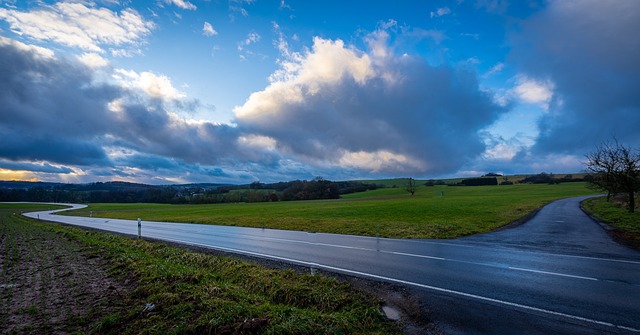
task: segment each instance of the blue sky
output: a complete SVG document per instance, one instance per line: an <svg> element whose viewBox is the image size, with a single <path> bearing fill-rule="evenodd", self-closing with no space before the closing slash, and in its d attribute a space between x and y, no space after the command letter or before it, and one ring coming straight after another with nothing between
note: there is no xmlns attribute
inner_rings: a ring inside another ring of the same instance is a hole
<svg viewBox="0 0 640 335"><path fill-rule="evenodd" d="M640 147L640 43L640 2L633 0L602 1L590 0L537 1L477 0L409 1L177 0L140 1L96 0L92 1L0 1L0 179L81 182L119 180L156 184L199 182L246 183L258 180L265 182L322 177L335 180L400 177L431 178L480 175L488 172L515 173L573 173L583 171L584 154L611 138L636 148Z"/></svg>

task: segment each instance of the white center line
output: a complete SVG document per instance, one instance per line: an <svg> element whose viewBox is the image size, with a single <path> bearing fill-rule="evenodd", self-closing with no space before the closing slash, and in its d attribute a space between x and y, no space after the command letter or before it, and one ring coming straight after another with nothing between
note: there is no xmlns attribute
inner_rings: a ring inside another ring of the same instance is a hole
<svg viewBox="0 0 640 335"><path fill-rule="evenodd" d="M380 252L393 254L398 255L408 256L412 257L423 258L439 260L445 260L445 258L432 256L422 255L406 253L401 252L387 251L380 251Z"/></svg>
<svg viewBox="0 0 640 335"><path fill-rule="evenodd" d="M559 273L553 272L544 271L529 269L514 267L509 267L509 269L521 271L531 272L543 274L553 275L567 277L581 279L596 281L600 280L599 279L590 277L588 277L573 275Z"/></svg>

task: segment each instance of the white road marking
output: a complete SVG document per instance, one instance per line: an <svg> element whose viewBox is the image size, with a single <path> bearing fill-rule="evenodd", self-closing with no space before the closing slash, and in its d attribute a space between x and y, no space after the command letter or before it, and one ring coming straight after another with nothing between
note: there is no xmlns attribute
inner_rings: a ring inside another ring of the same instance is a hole
<svg viewBox="0 0 640 335"><path fill-rule="evenodd" d="M438 260L446 260L445 258L432 256L422 255L406 253L390 251L381 251L381 252L393 254L420 258L424 258Z"/></svg>
<svg viewBox="0 0 640 335"><path fill-rule="evenodd" d="M531 272L536 273L552 275L559 276L574 278L579 279L583 279L588 280L597 281L600 279L589 277L579 276L553 272L529 269L514 267L509 267L509 269L521 271Z"/></svg>
<svg viewBox="0 0 640 335"><path fill-rule="evenodd" d="M475 265L492 267L507 268L512 270L529 272L577 279L597 281L600 279L595 278L561 273L523 268L507 266L499 266L494 264L479 262L472 262L426 255L382 250L370 248L350 246L336 244L316 242L284 238L269 237L244 234L238 234L219 232L214 235L231 236L241 236L256 240L269 240L285 242L320 246L355 250L370 251L374 251L378 252L411 257L444 261L449 261L467 263ZM575 257L600 260L616 261L636 264L640 264L639 262L589 257L565 255L558 255L561 256ZM156 226L156 222L147 222L161 231L166 224L177 224L161 222ZM81 221L91 220L89 221L100 220L99 218L89 219L78 217ZM189 232L189 229L181 229L182 231ZM105 219L104 224L110 221ZM177 223L179 226L184 224Z"/></svg>
<svg viewBox="0 0 640 335"><path fill-rule="evenodd" d="M561 257L589 259L601 261L606 261L633 264L640 264L640 261L597 257L596 257L562 254L542 252L533 250L519 250L519 252L523 252L537 254L551 255ZM471 248L494 249L485 246L435 241L421 240L385 239L388 240L401 240L407 243L435 244ZM266 239L296 242L301 243L314 244L314 242L307 242L307 241L257 236L245 234L236 234L248 237L255 237L259 239ZM52 211L56 213L68 210L86 208L88 205L71 204L49 203L47 204L71 206L73 207L60 209ZM332 246L349 249L372 250L367 248L355 247L341 245L316 243L316 244L321 245ZM413 255L416 257L440 259L437 257L426 256L414 254L403 254L409 256ZM35 215L41 212L33 212L29 213L24 213L23 215L35 218ZM51 218L50 221L55 221L64 222L63 216L55 218ZM184 225L189 223L155 222L148 222L151 223L158 223L162 224L166 223ZM359 238L366 239L379 239L378 237L364 236L358 236ZM228 233L219 233L216 235L235 235ZM135 224L135 220L121 220L124 221L130 221ZM319 234L327 234L325 233L316 233Z"/></svg>
<svg viewBox="0 0 640 335"><path fill-rule="evenodd" d="M204 244L171 239L170 241L180 243L242 254L300 264L314 268L318 268L370 278L403 284L446 293L495 303L508 306L552 315L571 319L593 324L620 329L637 333L640 333L640 329L618 325L609 322L597 320L560 312L553 311L541 308L487 297L469 293L423 284L374 274L352 270L331 266L288 258L247 251L231 248L212 246Z"/></svg>

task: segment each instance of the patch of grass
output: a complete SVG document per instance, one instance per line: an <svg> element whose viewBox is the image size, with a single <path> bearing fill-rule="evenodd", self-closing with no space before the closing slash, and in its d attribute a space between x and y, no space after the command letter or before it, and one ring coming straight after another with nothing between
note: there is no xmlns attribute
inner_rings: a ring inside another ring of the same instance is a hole
<svg viewBox="0 0 640 335"><path fill-rule="evenodd" d="M621 242L637 249L640 249L640 211L636 210L634 213L630 213L627 208L620 203L613 201L607 202L605 197L586 199L583 203L583 208L592 215L614 228L613 236Z"/></svg>
<svg viewBox="0 0 640 335"><path fill-rule="evenodd" d="M419 186L415 196L410 196L403 187L381 189L348 195L338 200L304 201L199 205L131 204L91 204L89 208L63 214L87 216L93 210L93 216L135 220L139 217L150 221L167 221L293 230L401 238L451 238L489 231L519 219L553 200L569 197L594 194L584 183L564 183L556 185L530 185L526 184L470 187Z"/></svg>
<svg viewBox="0 0 640 335"><path fill-rule="evenodd" d="M32 315L36 315L40 313L40 311L37 306L33 305L32 305L27 308L22 309L18 311L20 313Z"/></svg>
<svg viewBox="0 0 640 335"><path fill-rule="evenodd" d="M115 328L120 324L120 316L117 314L111 314L106 316L99 320L99 322L95 325L94 329L99 333L106 333Z"/></svg>
<svg viewBox="0 0 640 335"><path fill-rule="evenodd" d="M103 334L270 334L389 334L400 333L393 324L386 320L380 311L380 301L370 295L355 289L351 285L332 278L302 274L289 270L275 270L237 259L194 252L157 243L37 221L21 217L13 223L48 232L78 242L109 262L112 275L130 283L132 290L122 296L123 302L116 305L108 314L94 321L93 332Z"/></svg>

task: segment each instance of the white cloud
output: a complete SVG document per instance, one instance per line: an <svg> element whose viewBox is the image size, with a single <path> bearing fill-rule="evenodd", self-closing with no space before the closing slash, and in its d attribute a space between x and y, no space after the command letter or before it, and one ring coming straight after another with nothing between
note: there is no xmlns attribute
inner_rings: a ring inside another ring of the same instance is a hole
<svg viewBox="0 0 640 335"><path fill-rule="evenodd" d="M354 49L345 47L344 42L340 40L332 41L315 37L312 51L307 54L300 66L297 76L300 82L321 84L337 82L345 76L352 78L356 83L363 84L369 78L374 75L371 60L367 54L361 54ZM312 91L316 89L315 85L310 85Z"/></svg>
<svg viewBox="0 0 640 335"><path fill-rule="evenodd" d="M145 36L154 28L154 23L144 20L134 9L126 9L118 13L112 11L106 8L93 8L81 3L58 2L54 5L27 12L10 9L0 8L0 19L7 21L14 32L34 39L50 41L96 53L104 53L103 45L119 46L140 44Z"/></svg>
<svg viewBox="0 0 640 335"><path fill-rule="evenodd" d="M52 50L43 47L31 45L26 44L6 37L0 36L0 45L11 46L26 53L31 53L42 59L52 59L56 56Z"/></svg>
<svg viewBox="0 0 640 335"><path fill-rule="evenodd" d="M173 86L170 79L163 75L158 75L151 72L144 72L138 73L132 70L116 69L113 77L119 82L122 87L129 89L133 89L141 91L149 97L155 99L160 99L164 101L173 101L186 98L186 94L180 91Z"/></svg>
<svg viewBox="0 0 640 335"><path fill-rule="evenodd" d="M166 0L166 3L171 4L173 4L182 9L189 10L195 10L198 8L190 2L189 1L179 0Z"/></svg>
<svg viewBox="0 0 640 335"><path fill-rule="evenodd" d="M378 173L388 171L396 171L398 174L406 171L423 171L427 170L425 163L406 156L402 154L398 154L384 150L377 150L379 151L367 152L363 151L353 152L344 151L338 160L340 166L348 168L356 168L362 170L366 170L374 173Z"/></svg>
<svg viewBox="0 0 640 335"><path fill-rule="evenodd" d="M130 58L135 56L139 56L143 54L141 49L124 49L112 48L111 47L110 52L113 57L121 57Z"/></svg>
<svg viewBox="0 0 640 335"><path fill-rule="evenodd" d="M213 27L210 23L205 21L202 29L203 35L208 36L213 36L218 35L218 33Z"/></svg>
<svg viewBox="0 0 640 335"><path fill-rule="evenodd" d="M545 110L549 108L549 104L553 97L555 85L550 81L539 81L523 76L519 76L517 86L513 88L513 93L522 101L526 103L538 104Z"/></svg>
<svg viewBox="0 0 640 335"><path fill-rule="evenodd" d="M487 148L485 152L485 158L489 159L498 160L510 160L522 149L518 147L514 147L504 143L500 143L491 148Z"/></svg>
<svg viewBox="0 0 640 335"><path fill-rule="evenodd" d="M261 37L258 33L254 32L250 32L244 40L238 43L238 51L243 51L245 47L258 42L259 40L260 42Z"/></svg>
<svg viewBox="0 0 640 335"><path fill-rule="evenodd" d="M443 8L439 8L434 12L430 12L430 16L431 18L444 16L445 15L451 14L451 12L450 8L446 7L441 7Z"/></svg>
<svg viewBox="0 0 640 335"><path fill-rule="evenodd" d="M79 61L88 66L92 68L98 68L105 67L109 65L109 61L98 54L94 53L83 53L83 54L77 57Z"/></svg>
<svg viewBox="0 0 640 335"><path fill-rule="evenodd" d="M238 137L238 143L242 146L247 147L253 149L260 149L270 151L275 151L277 146L277 141L271 137L258 135L247 135Z"/></svg>
<svg viewBox="0 0 640 335"><path fill-rule="evenodd" d="M492 102L491 94L480 90L472 73L443 66L433 67L420 58L404 54L397 57L390 46L390 33L395 33L392 27L387 30L382 24L379 29L364 38L369 50L364 51L340 41L315 37L311 48L296 52L290 51L285 43L278 43L284 59L279 61L280 69L270 76L270 83L264 90L253 93L244 104L234 109L237 127L274 140L279 154L286 158L323 169L330 167L383 175L434 174L458 169L464 162L485 152L485 146L479 132L492 123L503 110Z"/></svg>

